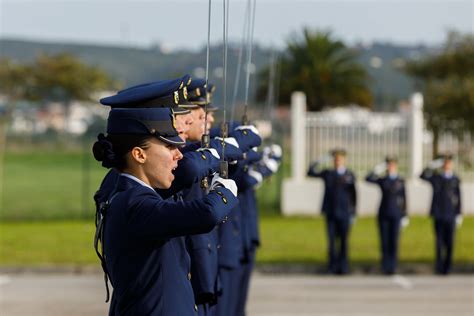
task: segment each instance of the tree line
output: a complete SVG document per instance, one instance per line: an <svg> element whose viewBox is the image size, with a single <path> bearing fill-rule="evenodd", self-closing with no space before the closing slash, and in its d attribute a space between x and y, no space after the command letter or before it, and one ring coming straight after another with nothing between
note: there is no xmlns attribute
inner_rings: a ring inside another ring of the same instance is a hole
<svg viewBox="0 0 474 316"><path fill-rule="evenodd" d="M273 89L278 98L275 102L279 104L289 104L291 93L296 90L306 92L309 110L318 111L334 106L354 104L369 108L373 106L374 98L369 89L371 78L358 60L358 52L347 46L329 31L316 31L305 28L301 33L297 34L287 41L286 49L278 55L278 81ZM458 132L465 130L474 131L474 34L462 34L455 32L449 32L446 41L437 53L414 60L408 61L402 71L416 79L417 84L416 88L423 92L425 100L424 110L428 128L433 131L435 138L434 152L437 152L437 137L444 131ZM63 104L67 116L71 101L93 101L94 92L118 88L118 84L107 73L96 66L85 64L71 54L62 53L53 55L40 55L31 63L18 63L8 59L0 59L0 92L6 99L0 113L0 144L4 144L5 124L10 120L13 109L18 101L57 102ZM261 101L268 97L270 64L258 74L257 100Z"/></svg>

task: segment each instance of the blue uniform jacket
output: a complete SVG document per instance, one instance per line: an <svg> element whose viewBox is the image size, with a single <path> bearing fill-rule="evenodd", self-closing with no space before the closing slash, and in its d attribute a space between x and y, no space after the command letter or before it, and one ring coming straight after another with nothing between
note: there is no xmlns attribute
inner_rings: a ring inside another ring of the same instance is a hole
<svg viewBox="0 0 474 316"><path fill-rule="evenodd" d="M457 215L461 213L461 202L460 183L460 179L455 175L449 178L444 177L442 174L436 173L427 168L423 172L420 177L422 179L429 182L433 189L433 193L430 214L433 217L437 219L454 219Z"/></svg>
<svg viewBox="0 0 474 316"><path fill-rule="evenodd" d="M186 247L191 259L191 281L195 297L196 303L201 304L207 303L212 304L216 303L218 287L218 266L217 243L217 225L214 229L207 233L192 235L186 237ZM205 191L201 188L199 183L191 185L191 188L183 190L182 195L184 201L189 201L205 197Z"/></svg>
<svg viewBox="0 0 474 316"><path fill-rule="evenodd" d="M251 215L252 217L249 224L249 231L251 244L256 247L260 246L259 222L259 217L258 206L256 196L256 191L254 188L250 188L246 191L248 191L248 202L251 209ZM263 178L267 178L273 174L273 172L265 166L261 164L255 164L254 166L256 170L262 174Z"/></svg>
<svg viewBox="0 0 474 316"><path fill-rule="evenodd" d="M116 187L118 183L118 179L120 178L120 173L116 170L117 169L111 168L105 176L100 186L98 191L95 193L94 198L96 206L100 205L101 202L105 202L106 200L110 198L111 194L116 190Z"/></svg>
<svg viewBox="0 0 474 316"><path fill-rule="evenodd" d="M116 193L107 210L104 221L104 252L107 267L114 290L109 315L195 315L194 297L190 281L189 258L184 245L183 235L203 233L208 232L238 204L237 200L230 191L224 188L219 188L209 193L205 198L188 202L172 202L163 200L156 192L128 178L120 176L116 188Z"/></svg>
<svg viewBox="0 0 474 316"><path fill-rule="evenodd" d="M264 179L265 178L266 178L272 175L273 175L273 173L269 168L264 165L259 163L255 165L255 170L261 173Z"/></svg>
<svg viewBox="0 0 474 316"><path fill-rule="evenodd" d="M230 161L239 160L243 159L243 153L241 149L237 147L230 145L226 144L225 148L224 155L225 160ZM194 151L202 147L200 142L194 142L187 145L180 150L184 154L190 151ZM222 141L217 139L211 139L209 145L210 148L216 149L220 156L222 153Z"/></svg>
<svg viewBox="0 0 474 316"><path fill-rule="evenodd" d="M230 178L236 181L239 192L237 196L240 204L231 211L226 222L218 226L218 252L219 266L228 269L234 269L239 267L241 258L244 256L243 248L242 215L242 211L240 203L241 199L240 195L241 195L240 173L243 172L244 164L241 160L236 165L229 165L229 170Z"/></svg>
<svg viewBox="0 0 474 316"><path fill-rule="evenodd" d="M218 241L218 262L219 266L228 269L234 269L239 267L242 255L241 226L241 212L240 205L238 205L233 209L232 209L228 217L228 220L217 227Z"/></svg>
<svg viewBox="0 0 474 316"><path fill-rule="evenodd" d="M325 191L323 199L322 212L327 218L346 219L354 215L356 211L356 202L355 175L348 169L346 169L345 174L339 175L335 169L327 169L320 171L316 171L311 168L308 172L308 176L317 177L322 178L325 184Z"/></svg>
<svg viewBox="0 0 474 316"><path fill-rule="evenodd" d="M400 218L406 215L406 204L405 183L403 178L397 177L392 179L388 176L380 177L376 176L374 173L370 173L366 178L366 181L379 185L382 193L382 196L379 208L378 215L381 218Z"/></svg>
<svg viewBox="0 0 474 316"><path fill-rule="evenodd" d="M241 260L248 260L250 252L252 248L251 233L252 207L250 204L249 194L250 190L246 189L239 192L238 196L240 209L241 209L241 241L242 247Z"/></svg>
<svg viewBox="0 0 474 316"><path fill-rule="evenodd" d="M248 228L246 232L248 235L247 240L247 244L252 248L260 246L259 221L259 217L258 206L256 196L256 191L254 186L249 186L245 191L245 197L246 201L244 202L248 209L248 214L249 214L247 226ZM274 173L265 166L259 163L253 165L254 169L260 173L261 173L264 179L272 175ZM239 197L239 206L242 201ZM250 179L246 182L251 182L252 179Z"/></svg>
<svg viewBox="0 0 474 316"><path fill-rule="evenodd" d="M239 145L239 148L244 152L248 152L251 148L260 146L262 141L261 137L250 130L229 130L228 137L234 137ZM213 137L221 136L220 133L220 129L216 128L212 128L210 132L210 136Z"/></svg>
<svg viewBox="0 0 474 316"><path fill-rule="evenodd" d="M247 171L248 169L248 160L246 161L241 161L234 167L235 169L232 173L232 177L235 181L238 187L238 194L240 213L240 234L239 234L241 246L240 259L246 261L249 257L251 251L255 248L255 244L259 242L258 229L258 217L255 197L254 186L258 184L256 179L248 175Z"/></svg>

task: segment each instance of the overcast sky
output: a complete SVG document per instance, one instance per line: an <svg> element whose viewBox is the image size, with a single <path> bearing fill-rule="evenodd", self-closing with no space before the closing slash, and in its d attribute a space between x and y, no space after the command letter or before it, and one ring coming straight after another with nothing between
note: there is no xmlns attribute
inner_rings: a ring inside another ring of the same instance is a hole
<svg viewBox="0 0 474 316"><path fill-rule="evenodd" d="M186 0L127 1L123 0L58 0L54 1L32 0L0 0L0 36L51 41L61 41L146 46L158 42L170 48L199 48L207 41L207 20L208 0ZM292 33L306 26L313 28L331 29L337 37L350 43L380 41L387 41L400 44L438 44L443 42L447 29L454 29L465 32L474 32L474 0L400 0L396 1L386 0L369 1L349 0L341 1L257 0L255 32L255 40L265 45L282 46ZM243 28L243 19L246 0L230 0L229 37L234 40L240 40ZM211 38L213 42L222 40L222 0L213 0Z"/></svg>

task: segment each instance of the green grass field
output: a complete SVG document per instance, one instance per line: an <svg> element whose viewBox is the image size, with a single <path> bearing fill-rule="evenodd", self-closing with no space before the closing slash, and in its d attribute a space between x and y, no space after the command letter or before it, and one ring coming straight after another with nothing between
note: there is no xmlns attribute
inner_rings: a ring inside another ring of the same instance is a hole
<svg viewBox="0 0 474 316"><path fill-rule="evenodd" d="M90 154L85 155L79 152L67 152L61 151L56 153L51 151L19 152L13 153L7 152L5 159L3 187L3 202L1 206L0 218L11 220L34 219L68 219L84 217L92 217L95 211L92 197L106 171ZM90 167L88 173L82 169L85 161Z"/></svg>
<svg viewBox="0 0 474 316"><path fill-rule="evenodd" d="M7 153L5 159L3 202L0 214L0 265L7 266L67 265L98 264L92 245L94 226L93 221L94 209L92 197L106 171L90 154L84 155L82 152L24 150ZM326 253L326 242L324 221L320 218L284 218L278 215L278 205L281 177L288 172L289 166L286 162L281 171L271 179L267 180L258 191L259 206L262 211L261 222L262 246L258 254L258 261L262 263L325 263ZM434 253L432 224L427 217L415 217L407 230L403 233L401 243L401 260L407 262L432 262ZM359 218L352 232L350 253L352 261L363 263L379 261L378 238L374 218ZM474 265L474 217L468 217L457 235L455 257L457 262ZM91 167L87 173L83 172L84 161Z"/></svg>
<svg viewBox="0 0 474 316"><path fill-rule="evenodd" d="M264 217L261 222L262 247L258 255L258 261L268 263L284 263L288 262L305 263L326 262L326 243L325 224L321 217L313 218L297 217L293 218L271 217ZM434 254L434 239L432 223L430 219L425 217L412 217L410 225L401 233L400 260L405 262L422 263L433 262ZM363 263L379 261L379 247L378 232L375 218L371 217L357 218L350 236L350 257L353 262ZM455 255L455 261L474 265L474 217L468 217L461 228L457 231Z"/></svg>
<svg viewBox="0 0 474 316"><path fill-rule="evenodd" d="M93 218L95 210L93 200L93 195L107 171L95 160L90 152L84 153L77 151L66 151L40 150L7 152L5 158L3 188L3 198L0 204L0 220L61 220L85 218ZM279 206L279 196L281 171L273 178L266 182L259 191L259 202L262 209L275 211ZM86 164L88 169L84 168Z"/></svg>
<svg viewBox="0 0 474 316"><path fill-rule="evenodd" d="M15 222L0 223L0 266L80 265L98 263L93 248L94 225L92 220L86 221ZM262 246L258 253L258 263L324 263L326 256L326 242L323 219L319 218L286 218L278 216L262 216L261 223ZM400 260L404 262L417 263L425 263L432 262L434 253L432 224L428 218L414 217L411 224L402 234ZM359 263L379 262L378 240L374 218L359 218L355 225L350 238L350 255L352 262ZM468 217L461 228L457 231L455 255L455 262L474 266L474 217Z"/></svg>

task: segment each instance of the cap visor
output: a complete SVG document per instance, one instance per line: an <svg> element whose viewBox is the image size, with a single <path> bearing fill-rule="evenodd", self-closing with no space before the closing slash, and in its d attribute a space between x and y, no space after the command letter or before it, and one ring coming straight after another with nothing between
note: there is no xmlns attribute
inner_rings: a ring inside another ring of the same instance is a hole
<svg viewBox="0 0 474 316"><path fill-rule="evenodd" d="M198 104L194 104L190 103L192 104L179 104L178 106L185 109L194 109L199 108L199 105Z"/></svg>
<svg viewBox="0 0 474 316"><path fill-rule="evenodd" d="M201 106L204 105L206 102L206 100L207 99L199 97L201 98L195 98L188 101L190 102Z"/></svg>
<svg viewBox="0 0 474 316"><path fill-rule="evenodd" d="M171 145L180 146L185 145L185 141L178 136L173 136L165 137L160 135L160 136L157 138L164 142Z"/></svg>
<svg viewBox="0 0 474 316"><path fill-rule="evenodd" d="M190 109L188 109L177 107L173 107L172 110L173 110L173 114L177 115L184 114L188 114L190 113Z"/></svg>
<svg viewBox="0 0 474 316"><path fill-rule="evenodd" d="M207 109L208 112L214 112L219 110L219 108L214 106L208 106Z"/></svg>

